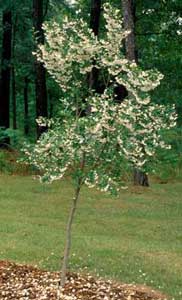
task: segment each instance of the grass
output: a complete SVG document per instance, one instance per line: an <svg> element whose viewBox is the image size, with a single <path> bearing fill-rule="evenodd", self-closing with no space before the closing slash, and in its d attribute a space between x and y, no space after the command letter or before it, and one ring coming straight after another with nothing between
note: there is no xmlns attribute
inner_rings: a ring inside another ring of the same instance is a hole
<svg viewBox="0 0 182 300"><path fill-rule="evenodd" d="M138 189L130 188L126 191L122 191L118 198L92 190L83 188L73 229L73 239L70 266L72 270L81 270L128 283L134 283L146 284L162 291L176 300L181 300L182 296L182 201L182 186L179 181L166 184L160 184L154 183L150 189ZM73 192L70 181L57 182L52 185L43 185L29 177L0 175L0 259L12 260L21 263L35 264L42 268L53 270L59 270L64 243L65 228L71 197Z"/></svg>

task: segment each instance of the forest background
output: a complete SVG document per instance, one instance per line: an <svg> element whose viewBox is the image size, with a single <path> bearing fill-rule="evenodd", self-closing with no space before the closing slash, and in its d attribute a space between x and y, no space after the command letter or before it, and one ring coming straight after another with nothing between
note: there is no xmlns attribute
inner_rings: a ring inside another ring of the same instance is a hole
<svg viewBox="0 0 182 300"><path fill-rule="evenodd" d="M10 143L12 148L19 149L25 139L34 142L41 133L40 128L36 124L35 120L38 116L53 117L60 109L59 100L62 95L58 86L48 74L41 63L38 63L32 53L36 48L37 43L44 43L44 35L41 27L44 21L53 19L59 22L67 15L77 19L79 14L86 20L91 28L96 31L96 34L104 35L102 15L102 11L96 3L102 3L99 1L77 1L77 2L49 0L45 1L41 0L37 1L13 1L13 0L0 1L0 56L1 60L0 69L0 139L2 146ZM150 0L148 1L128 1L132 3L132 15L134 23L135 47L138 64L144 69L156 68L165 76L161 82L160 86L152 92L152 102L166 105L175 104L178 115L178 126L166 134L166 139L172 146L172 150L160 153L157 159L158 163L157 176L164 178L179 176L181 164L182 130L182 103L181 99L182 81L182 70L181 72L182 58L181 28L182 20L180 13L182 4L180 0L168 1L154 1ZM118 0L110 1L112 5L122 10L122 3ZM1 161L4 161L4 153L1 153ZM2 169L7 167L1 162ZM130 171L126 166L125 170Z"/></svg>
<svg viewBox="0 0 182 300"><path fill-rule="evenodd" d="M61 22L65 15L70 15L73 19L78 17L78 12L86 20L93 30L100 31L99 35L104 35L102 16L98 25L98 14L101 14L96 6L94 1L80 1L73 3L69 1L19 1L8 0L0 2L0 55L1 59L0 70L0 138L3 144L7 144L11 143L12 147L17 149L21 146L24 139L35 141L37 137L41 134L40 129L36 125L35 119L39 116L51 117L55 115L60 108L59 101L61 96L61 91L57 85L43 67L32 54L36 47L37 42L44 43L44 35L41 27L44 21L52 19ZM182 144L181 137L182 133L182 103L181 99L182 79L182 70L181 72L182 58L181 27L182 19L180 15L181 7L181 1L177 0L171 1L148 1L133 1L133 9L132 11L134 23L135 46L137 55L138 64L144 69L156 68L165 76L159 87L152 92L152 102L162 104L175 104L178 115L178 126L166 135L166 139L172 146L172 151L163 152L157 161L161 161L158 167L158 175L166 178L169 174L174 176L179 174L179 169L181 165L181 155L180 155ZM122 10L121 0L110 1L112 5ZM1 154L3 160L5 154Z"/></svg>
<svg viewBox="0 0 182 300"><path fill-rule="evenodd" d="M60 99L64 94L44 68L42 63L32 54L37 48L37 43L44 43L44 34L42 28L43 22L53 20L59 23L67 16L76 20L81 16L93 30L95 34L101 36L105 35L101 5L106 1L87 1L81 0L76 2L56 0L11 0L0 0L0 118L0 155L0 171L16 174L22 172L28 174L31 170L27 169L16 163L17 157L24 141L34 143L46 129L38 126L35 121L37 117L42 116L50 118L57 116L61 110ZM140 1L113 0L109 2L123 13L127 13L123 3L132 4L130 13L133 21L133 28L135 55L135 59L141 68L145 70L156 68L165 76L160 85L151 93L152 103L166 105L174 105L178 115L176 127L165 132L165 141L172 146L170 151L164 149L156 153L156 162L149 172L158 183L176 182L177 187L173 193L179 202L178 180L181 176L182 162L181 152L182 146L182 103L181 98L182 80L182 54L181 31L182 19L180 13L182 9L182 4L180 0ZM130 164L125 160L122 165L123 173L123 178L126 182L131 180L133 171ZM173 199L169 197L169 211L164 217L166 222L166 215L171 217L173 205L174 218L177 222L176 214L179 215L178 206L172 203ZM22 190L22 179L16 178L21 181L15 185L19 190L18 198L24 197ZM136 182L145 186L148 181L147 174L141 173L143 180ZM119 89L119 101L125 101L126 91ZM104 82L97 81L97 89L103 90ZM177 230L170 230L175 235L174 240L178 242L176 238ZM174 287L179 279L175 275ZM69 189L64 181L66 186L65 195ZM169 186L165 188L168 194ZM126 44L124 51L127 55ZM29 207L33 205L31 199ZM146 202L146 193L143 201ZM112 259L115 261L115 252ZM165 194L163 198L168 199ZM160 205L159 200L156 205ZM158 210L158 206L153 216ZM153 195L153 191L149 191ZM150 201L150 193L148 196ZM176 229L178 224L176 221Z"/></svg>

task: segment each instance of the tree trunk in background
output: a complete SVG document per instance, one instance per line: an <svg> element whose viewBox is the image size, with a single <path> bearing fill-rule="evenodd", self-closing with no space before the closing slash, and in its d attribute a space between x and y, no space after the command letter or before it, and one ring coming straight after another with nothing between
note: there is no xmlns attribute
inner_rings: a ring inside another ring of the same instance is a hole
<svg viewBox="0 0 182 300"><path fill-rule="evenodd" d="M16 31L17 17L16 15L15 20L12 29L12 65L11 69L12 83L12 101L13 119L13 129L17 130L17 125L16 108L16 83L15 66L15 45L16 39L15 41L16 35Z"/></svg>
<svg viewBox="0 0 182 300"><path fill-rule="evenodd" d="M93 31L96 37L99 33L100 20L101 10L101 0L91 0L91 4L90 19L90 27ZM97 68L93 67L93 68L89 75L89 88L97 90L98 82L99 71Z"/></svg>
<svg viewBox="0 0 182 300"><path fill-rule="evenodd" d="M29 82L28 77L25 77L24 82L24 131L25 135L28 135L29 133L29 113L28 98L28 86Z"/></svg>
<svg viewBox="0 0 182 300"><path fill-rule="evenodd" d="M124 25L125 29L131 31L131 32L127 37L125 40L125 44L126 56L128 60L133 61L133 60L137 62L136 46L135 39L135 21L134 23L135 17L135 11L134 0L122 0L123 16Z"/></svg>
<svg viewBox="0 0 182 300"><path fill-rule="evenodd" d="M135 168L133 172L135 173L133 174L134 180L134 185L137 185L144 186L148 187L149 185L148 177L146 173L141 171L142 170L139 170Z"/></svg>
<svg viewBox="0 0 182 300"><path fill-rule="evenodd" d="M90 27L93 31L96 36L98 36L99 32L100 21L101 9L101 0L91 0L91 4L90 19Z"/></svg>
<svg viewBox="0 0 182 300"><path fill-rule="evenodd" d="M11 67L11 53L12 31L12 15L11 11L4 11L3 14L3 27L2 48L1 74L0 91L0 127L2 127L6 129L9 128L10 124L10 116L9 112L10 104L10 89ZM1 142L1 147L4 145L9 144L10 142L9 138L4 138Z"/></svg>
<svg viewBox="0 0 182 300"><path fill-rule="evenodd" d="M126 56L128 60L137 62L137 55L135 37L135 0L122 0L122 5L123 15L124 25L125 29L131 31L131 32L127 37L125 41L125 44ZM138 169L134 169L134 184L137 185L145 186L149 186L149 183L147 174Z"/></svg>
<svg viewBox="0 0 182 300"><path fill-rule="evenodd" d="M13 63L12 68L12 101L13 117L13 129L15 130L17 129L17 125L16 110L16 86L15 71L15 67Z"/></svg>
<svg viewBox="0 0 182 300"><path fill-rule="evenodd" d="M90 27L93 31L96 37L97 36L99 35L100 20L101 12L101 8L103 1L99 0L91 0L90 22ZM106 86L99 83L99 71L98 69L93 67L92 72L90 72L89 77L89 88L92 89L96 90L99 94L103 93L106 87ZM115 87L115 102L117 103L121 103L126 96L127 98L128 93L125 87L121 85L119 85Z"/></svg>
<svg viewBox="0 0 182 300"><path fill-rule="evenodd" d="M46 76L46 71L42 63L36 60L35 63L35 82L36 102L36 117L42 116L47 118L48 114L47 99ZM36 43L41 44L39 43L43 44L44 42L44 34L42 29L43 19L43 13L44 15L43 8L43 0L33 0L33 11L34 27L35 33ZM37 137L39 138L41 134L45 131L46 131L46 128L44 127L37 126Z"/></svg>

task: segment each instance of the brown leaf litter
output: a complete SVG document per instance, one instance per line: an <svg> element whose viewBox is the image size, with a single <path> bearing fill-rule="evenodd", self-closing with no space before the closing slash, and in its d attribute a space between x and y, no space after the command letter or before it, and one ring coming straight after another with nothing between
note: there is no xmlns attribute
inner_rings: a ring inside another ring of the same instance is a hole
<svg viewBox="0 0 182 300"><path fill-rule="evenodd" d="M22 265L4 261L0 261L0 300L57 300L57 292L59 277L59 273L46 271L27 265ZM168 299L163 295L145 286L138 285L117 283L110 280L106 280L87 275L68 273L66 284L62 294L61 299L66 300L163 300Z"/></svg>

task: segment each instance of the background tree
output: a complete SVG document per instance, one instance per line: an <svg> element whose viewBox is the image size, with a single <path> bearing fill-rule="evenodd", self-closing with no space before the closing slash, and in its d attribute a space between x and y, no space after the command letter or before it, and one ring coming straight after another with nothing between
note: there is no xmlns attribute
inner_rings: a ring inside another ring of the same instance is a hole
<svg viewBox="0 0 182 300"><path fill-rule="evenodd" d="M17 117L16 119L17 112L16 105L17 107L16 98L16 74L15 65L16 67L15 60L15 50L16 40L17 22L17 15L15 14L13 22L12 31L12 61L11 66L12 84L12 104L13 122L13 129L17 130Z"/></svg>
<svg viewBox="0 0 182 300"><path fill-rule="evenodd" d="M125 42L125 44L126 56L128 60L133 61L137 63L138 59L137 58L137 53L135 37L135 8L136 4L135 0L122 0L123 19L125 30L131 31L130 32L130 34L126 37ZM136 168L134 170L134 184L137 185L145 186L149 186L148 178L147 174Z"/></svg>
<svg viewBox="0 0 182 300"><path fill-rule="evenodd" d="M171 0L159 1L153 1L151 0L146 2L142 1L137 1L136 10L136 34L139 65L146 69L151 67L153 64L164 76L160 86L152 92L152 99L155 103L167 105L172 103L175 104L178 115L178 127L171 131L165 134L165 138L171 143L173 150L169 154L161 152L156 158L158 166L158 172L155 173L158 177L162 176L167 177L169 176L169 168L172 175L175 176L175 171L181 163L182 139L181 98L182 81L181 62L182 45L180 41L181 39L181 18L182 2L178 0L170 1Z"/></svg>
<svg viewBox="0 0 182 300"><path fill-rule="evenodd" d="M90 27L93 31L96 37L99 33L100 20L101 14L101 0L91 0L90 20ZM94 67L93 66L92 70L89 75L89 88L93 88L97 90L98 88L98 82L99 72L98 68ZM94 62L93 63L94 65Z"/></svg>
<svg viewBox="0 0 182 300"><path fill-rule="evenodd" d="M11 69L11 53L12 31L12 14L11 10L5 10L3 13L3 18L2 22L3 30L2 49L1 70L0 91L0 127L2 127L6 129L9 128L10 124L10 116L9 112L10 106L10 91ZM9 144L9 138L7 137L2 140L2 145Z"/></svg>
<svg viewBox="0 0 182 300"><path fill-rule="evenodd" d="M181 63L181 23L180 12L182 8L182 4L180 0L168 1L157 1L150 0L146 2L138 1L135 7L134 21L135 25L135 46L137 43L138 61L139 65L144 69L149 69L154 66L160 70L164 75L164 79L159 87L152 92L151 97L155 103L167 105L174 103L179 114L178 119L178 129L172 130L165 134L165 138L173 145L173 152L166 156L161 152L158 157L161 162L161 168L166 168L167 165L178 164L181 160L182 139L181 122L181 84L182 80ZM37 79L35 65L35 60L32 54L35 49L35 35L32 28L34 17L32 10L33 0L18 0L16 1L4 0L0 8L0 22L3 23L3 15L5 11L11 11L12 19L11 63L9 64L11 76L10 92L12 97L9 103L9 124L5 124L7 128L18 128L14 131L1 131L1 141L7 134L16 135L17 139L11 139L11 146L15 147L19 147L20 137L24 137L24 131L25 127L29 126L29 134L25 134L26 138L33 140L36 138L36 129L35 119L39 114L43 115L43 113L37 113L36 102L36 86ZM100 1L89 1L81 0L72 4L68 1L62 1L54 0L50 2L43 0L43 18L47 12L46 19L53 18L61 24L64 16L70 16L74 19L83 18L87 24L97 32L99 23L99 31L100 39L105 38L104 20L102 16L98 18L100 14L99 9ZM49 75L46 75L47 105L47 114L52 117L56 114L59 103L59 99L64 93L63 89L59 89L57 84L53 82ZM82 90L81 100L83 100L88 93L88 77L98 93L103 93L105 88L105 78L107 75L105 71L92 68L90 75L94 72L99 73L92 76L86 75ZM125 86L118 83L115 87L115 101L119 103L128 96ZM3 37L4 35L3 26L0 26L0 61L3 62ZM5 116L4 112L5 106L1 104L0 109L1 118L0 122L4 127L4 120ZM121 0L114 0L110 1L114 7L121 9ZM131 167L126 163L124 168L131 173ZM3 66L1 62L0 67L0 76L2 79ZM25 83L27 77L28 79L28 89L26 93ZM25 115L28 107L28 117ZM78 76L77 71L74 76ZM111 76L113 81L117 81ZM17 113L18 119L15 119Z"/></svg>
<svg viewBox="0 0 182 300"><path fill-rule="evenodd" d="M159 1L153 1L151 0L146 2L142 1L137 1L136 12L136 33L139 56L139 61L140 65L146 68L150 68L152 64L157 67L164 75L164 79L160 87L153 92L153 100L158 103L162 103L166 104L171 103L175 103L178 111L178 123L181 124L181 118L182 114L180 113L181 107L180 93L181 89L181 79L182 75L181 70L181 18L182 2L179 0L169 1L171 0Z"/></svg>
<svg viewBox="0 0 182 300"><path fill-rule="evenodd" d="M24 82L24 115L25 119L24 124L24 132L26 136L29 134L29 111L28 96L28 91L29 81L28 77L25 77Z"/></svg>
<svg viewBox="0 0 182 300"><path fill-rule="evenodd" d="M37 61L35 61L35 76L36 96L36 115L37 117L41 116L46 117L48 116L47 93L46 80L46 71L42 63ZM33 0L33 22L35 31L35 35L36 43L40 43L43 44L44 42L44 34L42 28L43 23L44 19L44 5L43 0ZM37 126L37 136L39 137L44 130L46 130L46 128L41 127ZM47 10L47 5L46 7L46 12Z"/></svg>

